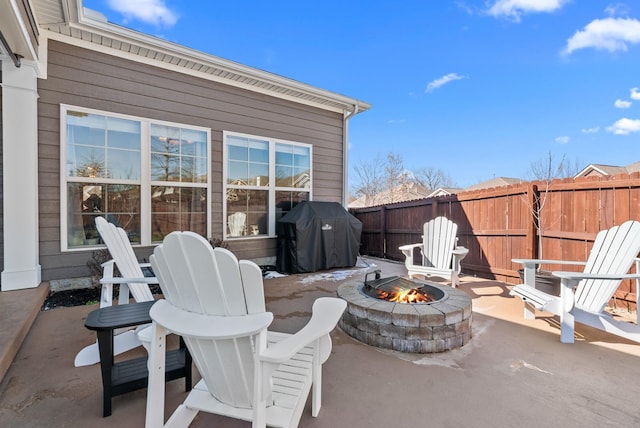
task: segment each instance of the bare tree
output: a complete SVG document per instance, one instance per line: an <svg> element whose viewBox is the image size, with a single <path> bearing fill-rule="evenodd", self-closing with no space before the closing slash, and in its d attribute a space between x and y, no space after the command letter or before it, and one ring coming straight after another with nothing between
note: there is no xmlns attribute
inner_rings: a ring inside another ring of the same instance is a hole
<svg viewBox="0 0 640 428"><path fill-rule="evenodd" d="M432 167L425 167L412 171L406 169L401 155L390 151L386 156L377 156L372 160L360 162L354 166L356 184L352 186L351 191L356 198L364 198L364 204L368 206L383 203L397 202L402 200L403 192L398 190L404 186L408 187L414 183L431 190L444 186L451 186L452 180L450 176L440 169Z"/></svg>
<svg viewBox="0 0 640 428"><path fill-rule="evenodd" d="M578 161L570 162L564 154L558 161L550 151L547 155L531 162L529 167L528 174L531 179L539 182L538 191L534 193L534 200L530 204L528 203L537 232L538 258L543 258L543 240L544 232L550 225L548 220L544 222L543 212L548 202L549 192L551 184L554 179L573 177L580 171Z"/></svg>
<svg viewBox="0 0 640 428"><path fill-rule="evenodd" d="M414 179L416 183L430 190L434 190L440 187L453 187L453 181L450 175L445 172L441 169L433 167L422 167L413 172Z"/></svg>
<svg viewBox="0 0 640 428"><path fill-rule="evenodd" d="M568 160L565 154L563 154L560 160L556 160L551 152L548 152L548 154L530 163L528 171L528 178L531 180L551 181L557 178L567 178L575 176L580 170L579 163L577 159L573 161Z"/></svg>
<svg viewBox="0 0 640 428"><path fill-rule="evenodd" d="M380 166L384 164L379 154L376 158L366 161L361 161L354 166L355 175L357 176L357 183L352 190L353 194L357 197L365 197L365 205L370 205L372 202L374 197L384 189L386 183L384 177L385 173L385 169Z"/></svg>
<svg viewBox="0 0 640 428"><path fill-rule="evenodd" d="M384 157L378 155L373 159L369 161L362 161L353 167L357 177L357 183L352 189L353 194L358 197L364 197L365 206L374 205L379 202L380 195L386 194L387 202L393 202L394 195L390 191L401 185L409 183L411 174L405 168L401 155L391 152Z"/></svg>

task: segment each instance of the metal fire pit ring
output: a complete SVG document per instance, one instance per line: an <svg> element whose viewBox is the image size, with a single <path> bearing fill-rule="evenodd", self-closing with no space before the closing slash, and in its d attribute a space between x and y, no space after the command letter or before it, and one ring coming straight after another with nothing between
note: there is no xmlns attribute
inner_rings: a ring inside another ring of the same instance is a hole
<svg viewBox="0 0 640 428"><path fill-rule="evenodd" d="M368 296L361 292L364 282L357 280L349 280L338 286L337 295L347 301L347 307L338 326L350 336L367 345L409 353L437 353L459 348L468 343L472 336L472 302L470 296L461 290L429 282L428 286L444 291L444 297L436 301L427 303L393 303ZM426 283L416 281L416 287Z"/></svg>

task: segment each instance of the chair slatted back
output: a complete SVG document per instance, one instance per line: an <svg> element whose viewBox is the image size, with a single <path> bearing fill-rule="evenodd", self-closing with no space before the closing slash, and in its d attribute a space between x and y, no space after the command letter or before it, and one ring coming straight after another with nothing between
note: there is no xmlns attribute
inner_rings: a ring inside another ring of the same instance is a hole
<svg viewBox="0 0 640 428"><path fill-rule="evenodd" d="M207 240L197 234L190 232L173 232L165 238L162 245L157 247L151 257L151 264L161 284L165 297L171 304L184 310L202 314L239 317L251 313L265 311L261 272L257 265L252 265L259 275L246 275L254 281L259 278L259 287L254 284L244 284L239 262L230 251L220 248L213 249ZM253 399L254 373L254 346L257 342L255 337L248 336L231 339L215 340L186 337L185 340L199 371L206 383L209 391L219 401L236 407L251 408Z"/></svg>
<svg viewBox="0 0 640 428"><path fill-rule="evenodd" d="M423 248L422 252L423 258L423 266L433 267L443 269L451 269L452 255L456 242L457 226L453 221L441 216L435 218L424 224L423 235Z"/></svg>
<svg viewBox="0 0 640 428"><path fill-rule="evenodd" d="M585 267L584 272L591 274L604 274L619 275L628 273L635 259L640 251L640 221L627 221L621 225L599 232L594 243ZM576 290L576 306L582 309L597 313L603 312L604 308L620 285L621 280L586 279L580 282Z"/></svg>
<svg viewBox="0 0 640 428"><path fill-rule="evenodd" d="M102 217L95 217L96 226L102 240L106 245L122 276L126 278L143 278L144 274L140 266L127 235L124 229L117 227ZM129 283L128 286L130 291L136 302L141 302L154 300L153 294L146 283Z"/></svg>

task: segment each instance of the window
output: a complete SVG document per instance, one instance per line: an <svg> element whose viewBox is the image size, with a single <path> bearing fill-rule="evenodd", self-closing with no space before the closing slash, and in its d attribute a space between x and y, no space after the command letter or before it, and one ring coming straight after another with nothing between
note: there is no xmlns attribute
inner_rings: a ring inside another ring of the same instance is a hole
<svg viewBox="0 0 640 428"><path fill-rule="evenodd" d="M208 237L210 188L209 153L210 130L206 129L113 114L63 105L61 109L61 161L63 166L61 200L61 240L63 250L83 249L100 243L94 220L95 216L103 216L126 231L132 244L147 245L161 242L166 235L175 230L190 230Z"/></svg>
<svg viewBox="0 0 640 428"><path fill-rule="evenodd" d="M299 202L311 199L312 181L311 173L312 157L311 145L225 132L224 137L224 167L226 200L224 208L226 225L225 226L225 238L235 238L257 236L276 236L276 222L294 206Z"/></svg>

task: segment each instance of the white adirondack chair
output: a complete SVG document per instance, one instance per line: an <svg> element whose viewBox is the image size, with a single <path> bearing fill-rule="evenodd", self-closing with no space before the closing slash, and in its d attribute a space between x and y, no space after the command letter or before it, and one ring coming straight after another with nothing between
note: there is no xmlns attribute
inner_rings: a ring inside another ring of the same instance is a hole
<svg viewBox="0 0 640 428"><path fill-rule="evenodd" d="M152 328L140 333L141 338L148 343L150 373L147 400L146 427L164 426L164 384L165 334L169 331L182 336L203 379L193 389L167 422L166 426L188 426L200 410L254 422L253 427L292 427L297 426L309 392L313 384L312 415L317 416L320 406L321 382L321 365L329 356L331 349L330 332L334 329L346 306L345 300L334 298L318 298L313 305L313 315L308 324L295 335L266 332L274 316L265 310L262 276L260 268L254 262L237 260L233 253L221 248L212 248L204 238L191 232L172 232L155 251L151 258L152 267L160 280L166 300L160 300L151 308Z"/></svg>
<svg viewBox="0 0 640 428"><path fill-rule="evenodd" d="M399 246L405 257L405 264L410 278L417 274L427 276L437 276L451 281L451 286L455 288L458 284L458 276L461 270L460 262L470 252L467 248L457 245L457 224L447 218L440 216L424 224L423 228L422 243ZM419 248L422 255L422 265L414 264L414 248Z"/></svg>
<svg viewBox="0 0 640 428"><path fill-rule="evenodd" d="M117 227L102 217L96 217L95 220L97 229L103 241L106 245L113 259L103 263L103 277L100 281L102 285L100 308L113 305L113 284L120 284L118 304L128 304L132 295L136 302L141 302L155 300L148 284L159 284L156 277L145 277L142 268L151 265L139 263L125 231L121 228ZM134 330L119 331L114 337L114 355L122 353L141 345L136 332L147 326L141 326ZM76 356L74 363L76 367L95 364L100 361L97 342L82 349ZM116 265L122 277L114 277L114 265Z"/></svg>
<svg viewBox="0 0 640 428"><path fill-rule="evenodd" d="M240 212L235 213L228 216L228 224L230 235L231 236L235 237L244 235L246 230L246 217L247 217L246 213Z"/></svg>
<svg viewBox="0 0 640 428"><path fill-rule="evenodd" d="M604 310L623 279L636 279L636 290L640 290L640 260L636 257L640 251L640 221L629 221L598 233L587 261L582 262L532 259L513 259L514 263L523 263L525 272L525 283L513 287L510 294L521 298L525 304L524 315L526 319L535 319L535 309L552 313L560 317L561 329L561 343L574 343L574 323L579 322L640 343L640 324L616 320ZM560 296L550 295L535 288L535 269L538 264L563 264L584 265L584 272L568 272L557 271L552 274L561 278ZM636 274L627 274L634 262Z"/></svg>

